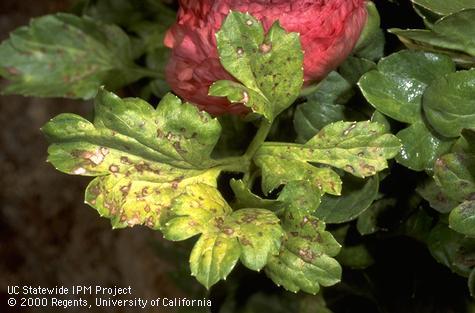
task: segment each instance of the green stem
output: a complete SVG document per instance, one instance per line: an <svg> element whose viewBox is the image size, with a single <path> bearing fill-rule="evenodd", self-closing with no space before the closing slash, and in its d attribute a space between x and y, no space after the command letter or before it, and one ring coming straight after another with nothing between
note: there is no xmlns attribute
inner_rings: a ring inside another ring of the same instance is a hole
<svg viewBox="0 0 475 313"><path fill-rule="evenodd" d="M254 155L264 142L268 135L270 131L272 124L271 122L264 118L263 118L261 122L260 126L255 136L249 146L244 156L246 158L249 160L253 158Z"/></svg>
<svg viewBox="0 0 475 313"><path fill-rule="evenodd" d="M214 166L224 171L237 172L241 172L247 175L249 174L249 168L251 164L251 161L254 155L261 146L265 140L271 128L272 123L265 119L263 119L257 132L244 155L236 157L230 157L217 160Z"/></svg>

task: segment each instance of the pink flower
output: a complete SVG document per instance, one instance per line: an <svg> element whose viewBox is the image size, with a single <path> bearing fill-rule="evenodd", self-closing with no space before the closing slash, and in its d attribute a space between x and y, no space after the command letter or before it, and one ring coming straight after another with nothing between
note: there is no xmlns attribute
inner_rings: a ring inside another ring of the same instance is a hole
<svg viewBox="0 0 475 313"><path fill-rule="evenodd" d="M224 113L243 114L249 111L246 107L239 104L231 105L226 99L208 96L208 89L213 82L224 79L233 80L233 78L221 65L218 58L215 35L230 10L248 12L261 21L266 31L278 20L286 31L300 33L301 44L304 51L304 77L306 85L319 81L342 62L352 50L358 39L366 20L366 12L364 0L203 0L181 0L176 24L171 27L166 34L165 45L173 50L166 71L167 81L175 93L186 100L195 103L202 109L217 116Z"/></svg>

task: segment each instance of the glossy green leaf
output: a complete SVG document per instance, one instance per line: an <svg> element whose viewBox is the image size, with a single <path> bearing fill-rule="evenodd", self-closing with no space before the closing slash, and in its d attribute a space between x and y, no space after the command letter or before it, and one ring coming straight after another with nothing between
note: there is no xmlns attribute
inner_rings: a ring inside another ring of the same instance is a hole
<svg viewBox="0 0 475 313"><path fill-rule="evenodd" d="M428 201L431 207L439 212L444 214L449 212L457 206L458 202L448 196L444 190L432 179L428 179L423 182L418 186L416 190L418 194L422 196L424 199Z"/></svg>
<svg viewBox="0 0 475 313"><path fill-rule="evenodd" d="M349 56L340 66L338 70L341 75L351 84L356 84L363 75L371 70L376 69L377 65L372 61L363 58L359 58L351 56Z"/></svg>
<svg viewBox="0 0 475 313"><path fill-rule="evenodd" d="M442 16L448 15L468 8L475 8L475 2L472 0L449 0L451 1L443 0L411 0L413 3Z"/></svg>
<svg viewBox="0 0 475 313"><path fill-rule="evenodd" d="M229 81L219 81L210 86L210 95L227 97L233 103L242 103L250 108L255 112L265 116L268 120L272 120L290 105L298 96L303 83L303 55L298 34L294 33L288 33L276 22L271 28L266 35L260 22L248 14L231 12L227 17L220 31L216 33L217 44L221 62L225 69L237 79L240 83Z"/></svg>
<svg viewBox="0 0 475 313"><path fill-rule="evenodd" d="M454 140L447 139L437 134L428 128L425 123L421 120L400 131L396 136L401 140L402 146L401 152L396 157L396 161L406 167L416 171L431 170L435 161L440 155L448 152Z"/></svg>
<svg viewBox="0 0 475 313"><path fill-rule="evenodd" d="M360 80L358 84L368 102L379 111L398 121L409 123L417 123L421 118L421 98L426 88L432 81L445 74L450 73L455 71L455 67L450 58L446 56L427 53L408 51L406 50L392 54L388 57L382 59L378 64L378 70L367 72Z"/></svg>
<svg viewBox="0 0 475 313"><path fill-rule="evenodd" d="M399 152L400 146L399 140L395 136L384 133L384 126L376 123L364 122L339 122L329 125L324 128L304 145L280 143L264 143L256 153L254 159L256 163L263 171L262 189L267 193L282 184L295 180L307 180L324 193L339 195L341 188L341 182L338 175L328 167L317 167L309 163L317 163L329 165L341 169L357 177L365 177L373 175L387 167L387 159L394 157Z"/></svg>
<svg viewBox="0 0 475 313"><path fill-rule="evenodd" d="M469 68L475 64L475 41L473 38L473 30L475 26L475 7L472 3L472 8L456 12L437 20L428 16L425 20L432 30L426 30L410 29L406 30L398 29L389 29L390 32L398 36L401 41L409 48L437 52L446 54L452 57L455 62L460 65ZM445 3L451 3L450 0Z"/></svg>
<svg viewBox="0 0 475 313"><path fill-rule="evenodd" d="M450 213L449 220L449 224L452 229L458 232L468 236L475 237L475 201L471 200L470 201L466 201L462 203L458 206Z"/></svg>
<svg viewBox="0 0 475 313"><path fill-rule="evenodd" d="M289 192L278 199L287 203L282 224L285 234L284 240L279 255L272 257L265 268L266 273L277 285L281 285L286 289L290 291L296 292L300 290L310 293L315 294L320 290L320 286L329 286L333 285L339 281L341 277L341 267L333 257L338 254L340 247L338 243L329 232L325 231L325 224L314 217L306 213L307 209L300 207L301 202L307 202L305 194Z"/></svg>
<svg viewBox="0 0 475 313"><path fill-rule="evenodd" d="M380 27L380 18L378 10L373 2L366 2L366 7L368 14L365 26L355 47L353 52L356 56L367 59L372 60L378 60L383 56L384 52L385 39L384 34Z"/></svg>
<svg viewBox="0 0 475 313"><path fill-rule="evenodd" d="M346 176L343 180L342 196L334 196L326 195L322 198L322 202L318 208L314 215L327 223L342 223L350 221L356 218L366 210L373 202L378 194L379 180L377 175L365 180L351 176Z"/></svg>
<svg viewBox="0 0 475 313"><path fill-rule="evenodd" d="M468 238L450 229L445 225L440 223L434 227L429 236L428 243L429 250L433 257L440 263L446 266L456 273L467 278L469 276L472 269L475 265L475 239Z"/></svg>
<svg viewBox="0 0 475 313"><path fill-rule="evenodd" d="M450 198L460 202L468 199L472 199L475 195L475 155L471 154L455 153L451 153L443 156L436 161L434 169L434 178L445 194L447 194Z"/></svg>
<svg viewBox="0 0 475 313"><path fill-rule="evenodd" d="M115 88L131 82L143 76L142 72L134 65L130 40L124 32L116 26L103 24L87 18L83 18L68 14L62 14L48 15L31 20L30 26L22 26L10 34L10 38L0 45L0 75L11 81L2 92L9 94L18 94L41 97L63 97L89 99L95 96L99 87L104 84L111 88Z"/></svg>
<svg viewBox="0 0 475 313"><path fill-rule="evenodd" d="M424 95L423 101L424 109L428 120L436 131L448 137L455 137L459 136L463 128L468 128L475 127L475 69L468 71L462 71L450 74L440 78L432 83L427 89Z"/></svg>

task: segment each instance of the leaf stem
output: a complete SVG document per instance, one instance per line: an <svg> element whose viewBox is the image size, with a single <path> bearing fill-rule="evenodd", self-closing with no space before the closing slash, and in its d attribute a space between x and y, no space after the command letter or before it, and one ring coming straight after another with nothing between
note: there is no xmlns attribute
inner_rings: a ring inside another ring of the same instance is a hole
<svg viewBox="0 0 475 313"><path fill-rule="evenodd" d="M271 122L264 118L263 118L261 122L260 126L255 136L249 146L244 156L248 160L252 159L254 155L260 147L264 142L268 135L270 131L272 124Z"/></svg>

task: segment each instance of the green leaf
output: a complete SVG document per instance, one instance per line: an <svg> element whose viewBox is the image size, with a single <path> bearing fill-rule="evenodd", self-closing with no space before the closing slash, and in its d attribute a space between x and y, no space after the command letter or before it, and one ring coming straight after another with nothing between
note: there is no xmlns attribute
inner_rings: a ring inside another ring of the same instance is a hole
<svg viewBox="0 0 475 313"><path fill-rule="evenodd" d="M427 213L426 211L419 207L407 220L404 225L404 232L407 236L412 237L422 242L426 243L428 240L432 230L434 222L434 218Z"/></svg>
<svg viewBox="0 0 475 313"><path fill-rule="evenodd" d="M458 202L449 197L443 189L432 179L428 179L416 188L416 192L421 196L426 200L427 200L432 208L443 214L450 212L453 208L457 206Z"/></svg>
<svg viewBox="0 0 475 313"><path fill-rule="evenodd" d="M475 69L468 71L462 71L446 75L433 82L427 89L424 95L423 101L424 109L428 120L436 131L447 137L455 137L459 136L463 128L468 128L475 127Z"/></svg>
<svg viewBox="0 0 475 313"><path fill-rule="evenodd" d="M361 76L371 70L376 69L377 65L372 61L362 58L358 58L350 56L339 66L339 72L347 81L353 85L357 83L361 77Z"/></svg>
<svg viewBox="0 0 475 313"><path fill-rule="evenodd" d="M453 141L442 137L428 128L425 123L421 120L398 132L397 137L402 141L402 148L400 153L396 157L396 161L404 166L416 171L431 170L436 159L441 155L449 151Z"/></svg>
<svg viewBox="0 0 475 313"><path fill-rule="evenodd" d="M229 238L223 234L206 233L201 236L193 248L190 257L190 262L191 274L196 277L197 280L207 288L209 288L221 279L225 279L232 270L239 259L240 251L238 241L234 238Z"/></svg>
<svg viewBox="0 0 475 313"><path fill-rule="evenodd" d="M207 289L220 280L226 278L239 259L247 267L253 270L260 270L267 264L271 256L278 254L281 243L282 230L279 224L279 220L271 211L260 209L242 209L227 215L221 215L217 212L209 211L209 217L202 213L203 209L197 207L193 210L180 210L175 217L170 220L168 228L174 233L179 234L186 231L187 226L192 228L204 221L206 224L203 231L190 256L190 265L192 273ZM171 233L165 231L166 235ZM183 236L177 239L182 240ZM205 215L206 220L202 219Z"/></svg>
<svg viewBox="0 0 475 313"><path fill-rule="evenodd" d="M68 14L61 14L43 16L32 20L29 26L22 26L10 34L10 38L0 45L0 75L12 82L2 91L8 94L18 94L41 97L63 97L89 99L95 96L99 87L104 84L112 88L116 88L144 76L140 69L134 65L130 40L124 32L116 26L103 24L87 18L83 18Z"/></svg>
<svg viewBox="0 0 475 313"><path fill-rule="evenodd" d="M343 181L343 188L341 196L334 196L326 195L322 198L322 202L318 208L314 215L327 223L342 223L350 221L356 218L366 210L373 202L376 198L378 193L379 181L378 176L376 175L367 179L366 180L346 175Z"/></svg>
<svg viewBox="0 0 475 313"><path fill-rule="evenodd" d="M391 29L388 31L396 35L409 48L414 49L425 50L442 53L449 55L460 65L466 67L472 67L475 63L475 42L472 31L475 26L475 9L471 8L456 12L435 21L436 18L426 17L425 20L432 30L424 30L410 29L406 30L396 29Z"/></svg>
<svg viewBox="0 0 475 313"><path fill-rule="evenodd" d="M400 146L398 139L390 134L385 134L383 125L367 122L338 122L329 125L324 128L304 145L281 143L264 143L255 154L254 159L256 163L262 170L263 175L262 188L266 193L285 183L295 180L307 180L324 193L339 195L341 188L341 182L339 177L334 171L327 167L315 167L309 162L324 164L345 170L355 176L364 178L373 175L387 167L386 159L392 158L398 153Z"/></svg>
<svg viewBox="0 0 475 313"><path fill-rule="evenodd" d="M282 226L285 232L284 240L279 255L271 257L265 269L266 274L278 285L282 285L286 289L290 291L296 292L300 290L310 293L315 294L320 290L320 286L329 286L333 285L339 281L341 277L341 267L333 257L338 254L340 247L338 243L329 232L325 231L325 224L314 217L306 213L309 211L306 207L309 203L305 199L309 193L295 192L285 192L286 186L278 199L287 203L284 215L282 218L283 222ZM300 206L304 203L304 207Z"/></svg>
<svg viewBox="0 0 475 313"><path fill-rule="evenodd" d="M415 123L421 120L421 98L426 88L432 81L445 74L450 73L455 71L455 66L449 57L429 53L415 52L407 50L395 53L381 60L378 64L378 70L366 73L360 80L358 84L368 102L379 111L398 121L409 123Z"/></svg>
<svg viewBox="0 0 475 313"><path fill-rule="evenodd" d="M233 213L231 217L231 224L236 233L237 238L241 246L241 255L240 260L246 267L257 271L263 268L271 257L278 254L281 244L281 239L283 234L279 219L270 211L262 209L241 209Z"/></svg>
<svg viewBox="0 0 475 313"><path fill-rule="evenodd" d="M296 107L293 123L298 136L298 142L306 142L311 138L321 129L328 124L342 120L352 120L363 119L364 117L353 110L342 105L348 101L353 94L352 86L341 75L336 72L331 72L326 78L316 86L315 91L305 97L308 101Z"/></svg>
<svg viewBox="0 0 475 313"><path fill-rule="evenodd" d="M470 201L466 201L462 203L458 206L450 213L449 220L449 224L452 229L458 232L468 236L475 237L475 201L471 200Z"/></svg>
<svg viewBox="0 0 475 313"><path fill-rule="evenodd" d="M142 99L121 99L111 93L101 90L96 99L95 108L96 113L94 124L74 114L60 114L43 127L43 131L52 143L48 150L49 154L48 160L60 171L71 174L93 176L97 176L87 188L86 201L102 215L111 219L113 227L119 228L141 224L157 229L161 228L161 219L175 205L188 206L192 204L175 202L191 193L196 194L197 200L203 207L207 207L206 199L219 193L216 188L216 179L220 170L211 168L214 162L209 156L218 138L220 131L219 122L189 104L182 104L179 99L171 95L164 97L156 110Z"/></svg>
<svg viewBox="0 0 475 313"><path fill-rule="evenodd" d="M225 96L233 103L242 103L249 107L255 112L265 116L268 120L272 120L290 105L298 96L303 83L303 55L298 34L294 33L288 33L276 22L271 28L266 35L260 22L248 14L231 12L227 17L220 31L216 33L217 44L221 62L225 69L237 79L240 83L229 81L218 81L210 87L210 95L217 96Z"/></svg>
<svg viewBox="0 0 475 313"><path fill-rule="evenodd" d="M431 232L428 239L428 244L429 250L433 257L440 263L446 266L456 273L467 278L475 265L475 239L467 238L460 234L448 228L445 224L440 223L434 227Z"/></svg>
<svg viewBox="0 0 475 313"><path fill-rule="evenodd" d="M459 202L472 198L475 194L475 182L474 178L475 170L475 155L471 154L455 153L451 153L443 156L436 161L434 169L434 177L438 185L442 188L443 192L453 199Z"/></svg>
<svg viewBox="0 0 475 313"><path fill-rule="evenodd" d="M454 145L452 149L452 152L457 152L464 153L475 154L475 129L463 129L460 138L458 138Z"/></svg>
<svg viewBox="0 0 475 313"><path fill-rule="evenodd" d="M264 199L251 192L251 191L242 180L231 179L230 185L235 195L236 199L233 206L237 208L256 207L268 209L271 209L275 207L278 201L274 200Z"/></svg>
<svg viewBox="0 0 475 313"><path fill-rule="evenodd" d="M71 174L97 176L87 187L86 202L98 210L101 215L111 219L113 227L118 228L142 224L154 229L161 229L167 239L177 241L201 234L190 256L191 273L208 288L219 280L226 277L239 259L250 269L259 270L265 266L269 258L279 252L282 234L280 222L276 215L270 211L258 208L233 211L217 190L217 176L225 168L210 157L221 130L219 122L190 104L181 102L178 98L170 94L165 96L156 109L140 99L123 99L101 89L96 99L94 123L72 114L61 114L44 126L43 131L51 142L48 160L61 171Z"/></svg>
<svg viewBox="0 0 475 313"><path fill-rule="evenodd" d="M380 200L376 201L366 210L361 213L358 218L357 223L357 228L358 232L362 235L367 235L372 234L379 230L378 221L380 214L391 208L393 208L396 204L396 199L390 198L385 198Z"/></svg>
<svg viewBox="0 0 475 313"><path fill-rule="evenodd" d="M377 60L381 58L384 54L384 50L385 40L384 34L380 27L380 18L378 10L373 2L366 2L366 7L368 14L366 24L354 49L354 54L359 57L371 60Z"/></svg>
<svg viewBox="0 0 475 313"><path fill-rule="evenodd" d="M475 3L471 0L453 0L449 1L443 0L411 0L413 3L433 12L441 16L447 15L469 8L475 8Z"/></svg>
<svg viewBox="0 0 475 313"><path fill-rule="evenodd" d="M340 264L346 267L359 270L367 268L374 264L374 259L368 250L365 246L360 244L361 245L349 246L343 246L340 252L336 258Z"/></svg>

